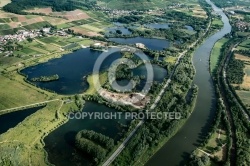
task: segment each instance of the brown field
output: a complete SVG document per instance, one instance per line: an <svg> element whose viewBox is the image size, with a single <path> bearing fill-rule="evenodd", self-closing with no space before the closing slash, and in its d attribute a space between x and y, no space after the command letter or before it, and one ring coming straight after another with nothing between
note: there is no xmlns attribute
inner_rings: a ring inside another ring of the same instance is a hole
<svg viewBox="0 0 250 166"><path fill-rule="evenodd" d="M241 85L242 88L246 89L250 89L250 76L248 72L250 69L250 65L246 65L245 63L245 67L244 70L245 74L243 79L243 83Z"/></svg>
<svg viewBox="0 0 250 166"><path fill-rule="evenodd" d="M18 22L13 22L9 23L9 26L12 28L16 28L20 26L21 24Z"/></svg>
<svg viewBox="0 0 250 166"><path fill-rule="evenodd" d="M245 56L240 54L235 54L235 58L243 61L250 61L250 57Z"/></svg>
<svg viewBox="0 0 250 166"><path fill-rule="evenodd" d="M48 17L43 17L43 19L53 25L56 25L63 24L71 21L62 18Z"/></svg>
<svg viewBox="0 0 250 166"><path fill-rule="evenodd" d="M32 10L27 10L27 12L34 13L38 13L49 14L53 12L51 8L52 7L48 7L46 8L36 8Z"/></svg>
<svg viewBox="0 0 250 166"><path fill-rule="evenodd" d="M44 20L42 17L39 17L35 18L29 19L24 22L27 24L31 24L41 22L45 21Z"/></svg>
<svg viewBox="0 0 250 166"><path fill-rule="evenodd" d="M71 21L78 20L86 19L90 17L84 12L78 9L77 10L66 12L54 12L50 14L53 16L59 16Z"/></svg>
<svg viewBox="0 0 250 166"><path fill-rule="evenodd" d="M73 27L69 29L74 30L74 32L80 33L80 34L88 36L101 36L103 35L96 33L98 32L91 32L87 30L80 27Z"/></svg>
<svg viewBox="0 0 250 166"><path fill-rule="evenodd" d="M18 15L17 17L19 22L26 22L24 21L29 20L24 16L22 15Z"/></svg>
<svg viewBox="0 0 250 166"><path fill-rule="evenodd" d="M11 13L7 13L3 11L0 11L0 18L9 18L7 17L11 18L12 17L16 17L17 15Z"/></svg>
<svg viewBox="0 0 250 166"><path fill-rule="evenodd" d="M84 12L78 9L73 11L63 12L53 12L51 8L49 7L47 8L38 8L31 10L27 10L27 12L36 13L42 13L47 15L61 17L68 20L72 21L77 20L86 19L90 17Z"/></svg>
<svg viewBox="0 0 250 166"><path fill-rule="evenodd" d="M84 12L78 9L77 10L66 12L53 12L52 15L56 16L60 16L66 19L71 21L76 20L86 19L90 17Z"/></svg>

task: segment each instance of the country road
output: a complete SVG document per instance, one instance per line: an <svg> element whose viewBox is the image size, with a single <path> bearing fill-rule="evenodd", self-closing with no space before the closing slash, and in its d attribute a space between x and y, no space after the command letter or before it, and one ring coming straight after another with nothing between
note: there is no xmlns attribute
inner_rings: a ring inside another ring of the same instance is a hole
<svg viewBox="0 0 250 166"><path fill-rule="evenodd" d="M207 33L210 28L211 24L211 19L209 23L209 24L205 32L204 32L202 36L189 46L186 50L179 54L179 55L175 64L174 68L169 77L167 81L164 85L151 106L149 110L146 110L146 112L151 111L155 109L158 103L171 82L173 76L180 62L180 61L183 57L188 51L189 50L195 46ZM102 166L107 166L111 164L115 159L122 151L126 146L126 145L128 142L134 135L138 129L138 128L144 124L144 120L141 120L134 129L121 144L113 154L104 162Z"/></svg>
<svg viewBox="0 0 250 166"><path fill-rule="evenodd" d="M41 104L45 104L51 102L61 100L59 99L55 99L53 100L49 100L41 102L31 104L18 107L11 108L2 110L0 110L1 114L3 112L5 112L13 110L21 109L33 106Z"/></svg>

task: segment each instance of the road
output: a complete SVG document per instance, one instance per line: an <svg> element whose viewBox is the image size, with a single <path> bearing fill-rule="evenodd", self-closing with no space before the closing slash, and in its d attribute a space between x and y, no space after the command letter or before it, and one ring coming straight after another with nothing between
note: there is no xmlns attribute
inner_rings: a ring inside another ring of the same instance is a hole
<svg viewBox="0 0 250 166"><path fill-rule="evenodd" d="M5 112L13 110L17 110L25 108L30 107L37 105L44 104L51 102L61 100L59 99L55 99L53 100L49 100L45 101L32 104L22 106L18 107L16 107L8 109L0 110L1 114L3 112Z"/></svg>
<svg viewBox="0 0 250 166"><path fill-rule="evenodd" d="M156 107L161 98L171 82L173 76L180 62L180 61L183 57L188 51L189 50L195 46L207 33L210 28L211 24L211 19L209 23L209 24L206 30L203 34L202 36L189 46L186 50L179 54L179 55L175 64L174 68L169 77L167 81L164 85L151 106L149 110L146 110L146 112L151 111L153 111ZM134 135L138 129L138 128L144 124L144 120L141 120L134 129L134 130L130 132L130 133L127 137L121 144L113 154L104 162L102 166L107 166L111 164L115 159L122 151L126 146L126 145L128 142Z"/></svg>

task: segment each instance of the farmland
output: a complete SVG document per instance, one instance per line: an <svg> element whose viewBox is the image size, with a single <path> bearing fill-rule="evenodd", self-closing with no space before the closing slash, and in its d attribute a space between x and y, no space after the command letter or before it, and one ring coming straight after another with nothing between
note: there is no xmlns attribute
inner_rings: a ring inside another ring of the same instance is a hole
<svg viewBox="0 0 250 166"><path fill-rule="evenodd" d="M238 85L233 85L239 87L239 89L235 91L245 105L248 106L250 102L250 57L248 56L243 55L239 53L236 53L235 55L235 59L243 61L245 66L244 69L244 71L245 75L244 75L242 84ZM238 49L244 50L248 48L249 50L250 46L250 40L248 39L241 43L237 48Z"/></svg>
<svg viewBox="0 0 250 166"><path fill-rule="evenodd" d="M246 91L238 90L235 92L238 94L242 101L246 106L249 105L250 101L250 91Z"/></svg>
<svg viewBox="0 0 250 166"><path fill-rule="evenodd" d="M36 9L25 11L31 13L27 15L20 15L9 13L3 12L5 11L0 11L0 34L2 35L13 34L17 31L22 29L27 30L40 29L45 26L50 25L56 26L58 28L72 28L76 30L76 31L85 35L89 35L91 36L95 35L99 35L98 32L103 31L105 26L106 27L111 24L106 22L110 19L106 15L100 12L94 11L90 11L86 12L78 9L76 10L65 12L52 12L51 8L34 8ZM37 15L35 13L43 13L43 16Z"/></svg>

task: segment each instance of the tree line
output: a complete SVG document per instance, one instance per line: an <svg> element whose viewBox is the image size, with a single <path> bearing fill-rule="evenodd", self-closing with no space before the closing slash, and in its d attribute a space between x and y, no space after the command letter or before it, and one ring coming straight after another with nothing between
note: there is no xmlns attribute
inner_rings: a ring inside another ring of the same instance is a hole
<svg viewBox="0 0 250 166"><path fill-rule="evenodd" d="M4 11L18 14L28 14L23 10L31 9L35 7L52 7L52 10L55 11L70 11L76 9L76 5L75 5L74 1L70 0L12 0L11 3L8 4L3 7L3 9Z"/></svg>

